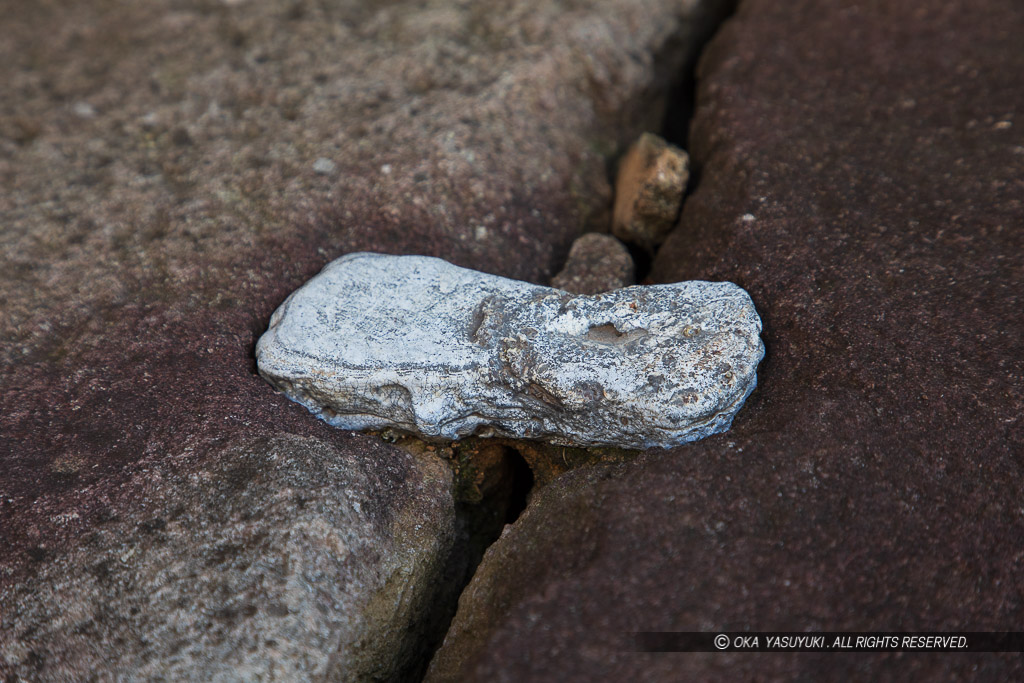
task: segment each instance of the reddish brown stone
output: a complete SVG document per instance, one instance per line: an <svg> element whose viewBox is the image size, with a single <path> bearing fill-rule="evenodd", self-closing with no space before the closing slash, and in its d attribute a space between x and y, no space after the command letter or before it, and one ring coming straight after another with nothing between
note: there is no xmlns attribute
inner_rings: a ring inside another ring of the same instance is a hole
<svg viewBox="0 0 1024 683"><path fill-rule="evenodd" d="M628 249L614 237L606 234L588 233L575 240L564 267L551 281L551 286L577 294L594 294L609 291L634 284L634 264Z"/></svg>
<svg viewBox="0 0 1024 683"><path fill-rule="evenodd" d="M767 354L757 388L727 434L622 465L571 472L536 494L530 508L492 549L460 603L460 611L433 668L433 680L1015 680L1024 675L1020 655L851 655L641 654L629 652L633 630L1017 630L1024 619L1022 592L1024 456L1024 315L1024 184L1024 7L1012 0L788 3L748 0L704 55L691 148L701 181L654 266L655 280L729 279L748 289L763 318Z"/></svg>

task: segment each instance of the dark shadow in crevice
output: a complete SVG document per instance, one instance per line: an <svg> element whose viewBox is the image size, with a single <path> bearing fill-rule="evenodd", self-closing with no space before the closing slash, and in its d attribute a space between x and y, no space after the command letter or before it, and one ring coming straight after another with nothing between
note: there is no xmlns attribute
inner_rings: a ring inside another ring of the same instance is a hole
<svg viewBox="0 0 1024 683"><path fill-rule="evenodd" d="M526 507L535 482L535 477L525 458L517 451L510 448L507 458L509 466L510 482L507 502L505 508L505 524L511 524L515 522Z"/></svg>
<svg viewBox="0 0 1024 683"><path fill-rule="evenodd" d="M414 665L403 672L402 680L422 680L432 655L440 645L455 614L459 596L472 578L488 547L498 539L507 525L514 523L526 508L535 483L535 476L524 456L513 447L495 442L486 442L482 445L453 444L453 466L456 471L456 541L445 564L443 587L438 591L436 606L430 620L421 630L427 634Z"/></svg>
<svg viewBox="0 0 1024 683"><path fill-rule="evenodd" d="M633 242L626 242L624 243L630 254L634 265L634 276L636 283L643 285L653 266L653 255L651 251Z"/></svg>
<svg viewBox="0 0 1024 683"><path fill-rule="evenodd" d="M475 460L466 469L472 473L463 484L459 494L458 513L465 537L470 567L467 581L489 545L500 536L505 526L514 522L526 507L535 482L535 477L527 461L519 451L512 447L495 443L473 448L470 457Z"/></svg>
<svg viewBox="0 0 1024 683"><path fill-rule="evenodd" d="M697 68L705 47L724 22L736 12L738 0L719 3L710 11L712 15L703 25L703 29L694 42L700 48L690 52L669 91L661 126L661 136L669 142L688 150L690 141L690 126L695 111L697 88Z"/></svg>

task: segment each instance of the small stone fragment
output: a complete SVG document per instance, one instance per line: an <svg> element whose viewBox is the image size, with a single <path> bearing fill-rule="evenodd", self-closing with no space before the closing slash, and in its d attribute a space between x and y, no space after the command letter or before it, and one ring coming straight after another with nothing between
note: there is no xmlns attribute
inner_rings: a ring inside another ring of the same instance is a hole
<svg viewBox="0 0 1024 683"><path fill-rule="evenodd" d="M313 164L313 169L315 173L322 175L329 175L334 173L337 167L334 161L324 157L322 157L315 160Z"/></svg>
<svg viewBox="0 0 1024 683"><path fill-rule="evenodd" d="M630 148L620 163L616 184L613 214L613 234L628 243L635 243L651 251L664 240L678 218L683 195L689 176L689 158L686 152L651 133L644 133Z"/></svg>
<svg viewBox="0 0 1024 683"><path fill-rule="evenodd" d="M572 246L563 270L551 280L551 286L576 294L596 294L621 288L634 284L634 264L628 249L618 240L610 235L597 233L588 233L576 239Z"/></svg>
<svg viewBox="0 0 1024 683"><path fill-rule="evenodd" d="M437 258L356 253L338 259L293 294L275 312L256 349L259 372L278 389L332 425L347 429L395 429L429 438L456 439L473 434L544 440L569 446L670 447L724 431L756 384L756 368L763 355L760 320L746 291L731 283L692 282L632 287L594 296L583 296L457 267Z"/></svg>
<svg viewBox="0 0 1024 683"><path fill-rule="evenodd" d="M90 103L83 101L78 101L72 107L73 113L80 118L86 119L90 119L95 117L97 113L95 109Z"/></svg>

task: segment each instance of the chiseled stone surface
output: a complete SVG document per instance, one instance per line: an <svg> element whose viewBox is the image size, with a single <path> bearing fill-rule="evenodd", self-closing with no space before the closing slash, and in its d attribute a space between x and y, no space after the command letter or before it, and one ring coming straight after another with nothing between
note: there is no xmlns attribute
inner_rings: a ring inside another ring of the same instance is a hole
<svg viewBox="0 0 1024 683"><path fill-rule="evenodd" d="M564 267L551 281L551 286L576 294L596 294L621 288L634 284L635 267L629 251L620 241L611 235L599 233L588 233L575 240L571 248Z"/></svg>
<svg viewBox="0 0 1024 683"><path fill-rule="evenodd" d="M627 635L632 631L1017 630L1023 622L1024 460L1024 295L1024 108L1024 7L1016 0L829 1L793 3L746 0L703 55L691 150L702 179L653 265L654 281L694 278L734 280L750 292L763 319L766 354L755 391L731 431L672 452L644 454L627 465L578 469L539 490L525 514L493 546L466 593L430 681L1023 680L1024 661L1019 654L635 653Z"/></svg>
<svg viewBox="0 0 1024 683"><path fill-rule="evenodd" d="M431 438L455 439L472 434L546 440L569 445L606 445L632 448L669 447L724 431L756 384L756 368L765 351L759 335L762 325L748 294L732 283L691 282L628 288L597 296L574 296L563 291L460 268L437 258L358 253L339 258L287 299L274 315L256 350L260 373L292 398L335 426L351 429L392 427Z"/></svg>
<svg viewBox="0 0 1024 683"><path fill-rule="evenodd" d="M313 438L282 436L229 446L205 465L177 470L156 465L149 474L161 484L139 502L145 518L107 516L77 548L19 585L0 590L0 669L5 680L50 681L110 680L324 681L403 680L415 675L437 627L437 602L453 598L448 564L456 539L455 508L450 494L451 472L442 462L391 449L381 442L338 447Z"/></svg>

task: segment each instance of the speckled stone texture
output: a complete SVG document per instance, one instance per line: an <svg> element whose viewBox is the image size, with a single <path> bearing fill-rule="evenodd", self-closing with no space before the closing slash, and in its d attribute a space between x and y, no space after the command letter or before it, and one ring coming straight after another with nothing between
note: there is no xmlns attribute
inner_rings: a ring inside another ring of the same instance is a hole
<svg viewBox="0 0 1024 683"><path fill-rule="evenodd" d="M747 0L704 55L690 152L701 171L699 187L685 205L682 222L658 254L653 273L657 281L697 278L734 280L750 292L764 318L767 353L758 387L731 432L666 454L651 453L625 465L573 471L538 492L524 516L494 545L460 603L460 612L428 680L549 681L636 680L1018 680L1024 675L1020 655L632 654L626 633L636 630L1017 630L1024 621L1021 492L1024 488L1024 300L1024 41L1024 6L1013 0L894 2L796 2Z"/></svg>
<svg viewBox="0 0 1024 683"><path fill-rule="evenodd" d="M61 562L111 517L139 526L151 519L145 506L162 495L156 467L184 474L202 472L230 446L288 434L313 439L354 459L398 457L398 449L330 428L274 392L257 376L252 349L274 309L299 285L340 254L366 249L402 253L440 254L461 265L533 281L546 281L560 265L572 241L611 201L605 170L624 142L657 122L659 101L707 18L701 9L725 3L590 0L565 6L536 1L343 3L248 1L42 3L16 0L5 3L0 57L0 388L0 591L10 591ZM423 471L416 467L380 482L397 488ZM32 650L40 667L60 652ZM9 592L3 592L0 612L10 613ZM103 622L82 623L105 634ZM65 564L70 577L82 566Z"/></svg>
<svg viewBox="0 0 1024 683"><path fill-rule="evenodd" d="M0 666L18 680L75 681L95 673L99 680L400 680L416 674L423 642L430 642L437 620L436 600L450 599L457 586L445 572L456 541L456 514L450 494L452 473L442 461L419 459L377 443L329 446L315 439L281 436L227 446L201 468L181 473L156 465L148 474L160 484L144 504L145 517L105 517L72 552L42 566L32 578L0 594L5 608L0 617Z"/></svg>
<svg viewBox="0 0 1024 683"><path fill-rule="evenodd" d="M633 448L671 447L725 431L756 385L756 369L764 354L760 320L749 296L733 283L695 281L622 289L589 297L466 269L432 257L355 253L339 258L295 292L275 312L256 348L258 370L270 383L332 425L346 429L394 429L431 439L457 439L473 435L542 440L561 445Z"/></svg>

